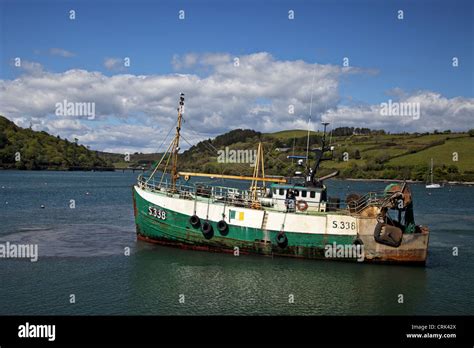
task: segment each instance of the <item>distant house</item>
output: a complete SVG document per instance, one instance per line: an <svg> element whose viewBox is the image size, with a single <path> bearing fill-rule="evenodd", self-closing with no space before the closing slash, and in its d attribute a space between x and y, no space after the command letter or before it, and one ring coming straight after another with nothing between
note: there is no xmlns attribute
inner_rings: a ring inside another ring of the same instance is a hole
<svg viewBox="0 0 474 348"><path fill-rule="evenodd" d="M281 147L282 148L276 148L275 150L279 152L286 152L291 148L287 148L285 147L286 148Z"/></svg>

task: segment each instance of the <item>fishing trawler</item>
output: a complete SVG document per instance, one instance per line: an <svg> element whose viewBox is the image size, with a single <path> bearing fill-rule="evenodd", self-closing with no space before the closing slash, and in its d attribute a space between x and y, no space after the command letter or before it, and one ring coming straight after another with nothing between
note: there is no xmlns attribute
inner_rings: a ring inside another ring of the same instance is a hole
<svg viewBox="0 0 474 348"><path fill-rule="evenodd" d="M336 176L338 171L322 177L317 177L321 162L331 158L335 148L326 144L326 122L324 128L321 147L315 150L314 166L306 165L305 173L299 177L265 177L263 145L259 143L253 176L244 176L182 172L178 170L178 152L180 148L180 134L184 109L184 94L180 94L176 130L173 139L165 152L150 174L141 174L133 188L134 212L138 239L158 244L188 249L247 254L315 259L356 260L351 250L363 251L363 258L356 261L380 263L401 263L424 264L427 257L429 231L426 226L415 225L412 196L407 183L390 184L381 192L368 192L363 195L350 194L344 201L329 196L325 180ZM250 182L249 188L244 190L234 187L226 187L193 182L195 177L231 179ZM327 253L331 249L337 249L337 253Z"/></svg>

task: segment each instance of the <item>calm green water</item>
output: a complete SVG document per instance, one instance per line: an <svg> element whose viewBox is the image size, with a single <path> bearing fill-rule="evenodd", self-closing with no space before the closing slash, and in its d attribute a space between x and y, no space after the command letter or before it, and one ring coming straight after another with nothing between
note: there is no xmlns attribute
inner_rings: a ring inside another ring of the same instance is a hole
<svg viewBox="0 0 474 348"><path fill-rule="evenodd" d="M289 315L420 314L474 314L474 187L448 187L428 193L423 185L412 185L417 223L429 225L432 230L429 259L426 268L402 266L371 265L251 256L238 256L191 251L155 246L136 241L133 217L131 187L137 174L129 173L35 172L1 171L0 176L0 243L38 243L40 259L35 263L25 260L0 259L0 314L108 314L187 315L228 314ZM330 181L330 194L343 196L349 192L384 189L384 183ZM459 247L459 257L452 256L452 247ZM69 304L69 294L75 294L76 304ZM131 247L131 256L124 256L124 247ZM397 303L398 294L404 294L404 304ZM179 303L179 294L185 294L185 304ZM288 303L289 294L294 295L295 303ZM76 208L70 209L70 199L75 200Z"/></svg>

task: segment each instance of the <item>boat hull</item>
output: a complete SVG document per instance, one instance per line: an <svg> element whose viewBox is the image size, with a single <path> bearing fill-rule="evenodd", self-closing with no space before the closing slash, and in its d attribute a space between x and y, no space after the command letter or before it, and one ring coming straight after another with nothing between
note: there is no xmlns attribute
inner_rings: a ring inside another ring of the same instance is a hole
<svg viewBox="0 0 474 348"><path fill-rule="evenodd" d="M133 192L135 221L138 239L153 243L187 249L244 254L255 254L259 255L360 262L391 263L424 264L427 256L428 233L403 235L402 244L397 248L376 243L372 235L377 222L374 217L354 217L324 213L312 218L302 214L296 217L276 212L265 217L265 211L239 208L236 214L244 219L236 218L234 208L168 196L161 193L152 193L134 185ZM354 254L348 256L341 254L328 257L328 246L353 246L354 243L364 245L364 254L362 258ZM212 235L204 235L201 228L204 221L209 222L213 229ZM217 222L224 217L228 227L224 234L218 231ZM201 226L194 228L189 220L192 215L201 216ZM277 237L284 230L287 241L284 246L277 244ZM333 229L334 225L341 225L344 229ZM307 221L297 224L293 221Z"/></svg>

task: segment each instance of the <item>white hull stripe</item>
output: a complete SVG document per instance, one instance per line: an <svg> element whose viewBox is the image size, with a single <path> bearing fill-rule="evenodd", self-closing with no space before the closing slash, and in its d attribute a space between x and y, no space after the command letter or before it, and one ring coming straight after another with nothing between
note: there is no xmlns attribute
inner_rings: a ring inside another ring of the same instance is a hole
<svg viewBox="0 0 474 348"><path fill-rule="evenodd" d="M134 188L143 199L153 204L178 213L190 216L195 214L201 219L217 222L223 219L223 213L228 223L237 226L261 229L265 211L238 207L228 206L218 203L206 203L206 202L175 198L160 194L146 191L136 186ZM270 230L315 234L348 235L354 236L357 235L358 223L356 217L328 213L323 216L318 216L277 212L269 211L265 229Z"/></svg>

